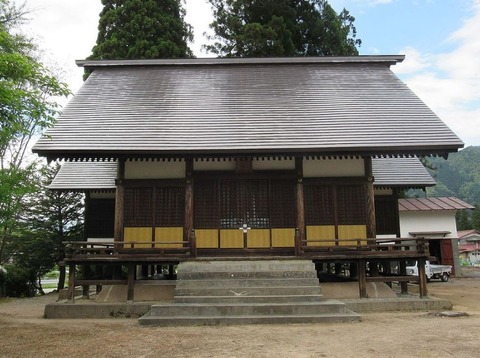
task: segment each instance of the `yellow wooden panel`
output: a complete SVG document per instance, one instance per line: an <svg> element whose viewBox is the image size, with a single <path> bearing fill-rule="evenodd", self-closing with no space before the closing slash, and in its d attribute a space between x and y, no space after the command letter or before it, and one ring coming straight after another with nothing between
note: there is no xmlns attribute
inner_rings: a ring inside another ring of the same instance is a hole
<svg viewBox="0 0 480 358"><path fill-rule="evenodd" d="M295 245L295 229L293 228L285 228L277 229L279 228L275 229L272 229L272 247L294 247Z"/></svg>
<svg viewBox="0 0 480 358"><path fill-rule="evenodd" d="M307 246L335 246L335 225L319 225L317 226L306 226L306 240L323 240L325 241L319 242L307 242ZM327 241L326 239L331 239Z"/></svg>
<svg viewBox="0 0 480 358"><path fill-rule="evenodd" d="M247 238L247 247L250 248L270 248L270 229L252 229L248 231Z"/></svg>
<svg viewBox="0 0 480 358"><path fill-rule="evenodd" d="M339 245L352 246L358 245L356 241L342 241L342 239L367 239L366 229L366 225L339 225L338 227ZM364 245L366 244L366 240L361 240L361 244Z"/></svg>
<svg viewBox="0 0 480 358"><path fill-rule="evenodd" d="M196 229L195 232L197 248L218 248L218 230L216 229Z"/></svg>
<svg viewBox="0 0 480 358"><path fill-rule="evenodd" d="M152 227L124 227L124 242L145 242L152 241ZM153 244L145 243L143 244L134 244L134 248L151 248ZM125 244L124 247L129 248L132 246L129 244Z"/></svg>
<svg viewBox="0 0 480 358"><path fill-rule="evenodd" d="M220 231L220 248L243 248L244 246L243 231L238 229L223 229L221 230Z"/></svg>
<svg viewBox="0 0 480 358"><path fill-rule="evenodd" d="M176 242L183 241L183 227L155 227L155 241L166 242ZM155 244L155 248L180 248L184 246L181 243L175 244L165 244Z"/></svg>

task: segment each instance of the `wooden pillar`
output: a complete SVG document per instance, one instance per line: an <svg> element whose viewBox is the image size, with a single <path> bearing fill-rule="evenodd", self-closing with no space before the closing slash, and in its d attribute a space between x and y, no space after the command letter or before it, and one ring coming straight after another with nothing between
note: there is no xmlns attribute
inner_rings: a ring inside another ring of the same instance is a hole
<svg viewBox="0 0 480 358"><path fill-rule="evenodd" d="M129 263L128 265L127 282L127 301L132 302L133 302L134 298L134 292L135 272L135 266L137 266L133 263Z"/></svg>
<svg viewBox="0 0 480 358"><path fill-rule="evenodd" d="M349 266L350 278L358 278L358 274L357 263L355 262L351 262Z"/></svg>
<svg viewBox="0 0 480 358"><path fill-rule="evenodd" d="M73 304L75 297L75 268L76 268L74 263L70 263L69 266L69 279L68 296L68 300L70 300Z"/></svg>
<svg viewBox="0 0 480 358"><path fill-rule="evenodd" d="M118 162L117 174L116 185L115 210L114 233L114 241L123 241L124 237L124 206L125 188L124 184L125 174L125 159L119 159Z"/></svg>
<svg viewBox="0 0 480 358"><path fill-rule="evenodd" d="M365 175L367 179L366 190L366 196L367 218L367 238L372 239L376 239L376 223L375 212L374 189L374 181L372 165L372 157L364 157Z"/></svg>
<svg viewBox="0 0 480 358"><path fill-rule="evenodd" d="M403 260L402 259L399 263L400 276L405 276L407 275L406 270L406 262ZM408 294L408 283L406 282L401 282L400 284L401 290L401 294Z"/></svg>
<svg viewBox="0 0 480 358"><path fill-rule="evenodd" d="M305 239L305 231L306 233L305 224L305 217L304 198L303 175L303 157L298 157L300 158L295 158L295 165L297 178L296 191L296 197L297 219L297 231L295 237L295 256L301 256L301 248Z"/></svg>
<svg viewBox="0 0 480 358"><path fill-rule="evenodd" d="M189 241L191 249L191 253L192 257L197 257L196 248L195 236L193 232L193 204L194 206L193 197L193 181L192 177L193 171L193 159L189 157L186 161L186 175L185 198L185 209L184 232L184 241Z"/></svg>
<svg viewBox="0 0 480 358"><path fill-rule="evenodd" d="M417 262L418 262L418 266L419 284L419 290L420 298L422 298L427 297L428 293L427 288L427 282L425 265L426 261L425 258L419 258Z"/></svg>
<svg viewBox="0 0 480 358"><path fill-rule="evenodd" d="M359 261L358 259L358 272L359 290L359 294L360 298L367 298L366 277L366 262L364 259L360 259Z"/></svg>

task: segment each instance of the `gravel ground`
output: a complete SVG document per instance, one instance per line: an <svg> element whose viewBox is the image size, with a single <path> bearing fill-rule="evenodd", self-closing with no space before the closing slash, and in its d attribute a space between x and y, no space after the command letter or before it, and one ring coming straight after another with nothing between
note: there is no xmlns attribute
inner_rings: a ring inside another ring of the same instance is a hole
<svg viewBox="0 0 480 358"><path fill-rule="evenodd" d="M26 299L0 299L0 357L200 357L405 357L479 357L480 341L478 337L480 326L480 274L476 271L470 271L467 278L452 278L448 283L432 282L428 284L430 296L449 299L454 305L454 310L467 313L465 317L444 317L426 312L404 312L363 314L363 322L349 323L229 326L225 327L140 327L135 319L73 320L47 320L42 318L45 304L56 301L56 294Z"/></svg>

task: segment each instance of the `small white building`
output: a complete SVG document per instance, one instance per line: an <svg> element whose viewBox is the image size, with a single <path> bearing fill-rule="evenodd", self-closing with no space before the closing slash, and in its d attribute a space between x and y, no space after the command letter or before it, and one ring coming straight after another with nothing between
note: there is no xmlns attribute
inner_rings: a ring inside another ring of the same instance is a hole
<svg viewBox="0 0 480 358"><path fill-rule="evenodd" d="M459 199L452 197L443 197L439 198L417 198L399 199L400 237L405 238L425 237L429 239L430 256L436 257L439 263L451 265L454 269L454 274L461 275L461 264L459 256L459 249L457 228L455 218L457 210L474 209L474 207Z"/></svg>

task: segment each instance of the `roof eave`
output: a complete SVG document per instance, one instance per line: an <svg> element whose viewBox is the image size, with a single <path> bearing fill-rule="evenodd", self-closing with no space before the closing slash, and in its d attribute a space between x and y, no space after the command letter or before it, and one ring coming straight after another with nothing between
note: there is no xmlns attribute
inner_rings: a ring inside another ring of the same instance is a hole
<svg viewBox="0 0 480 358"><path fill-rule="evenodd" d="M195 58L173 59L149 59L127 60L76 60L77 66L91 69L109 67L144 66L207 66L230 65L264 65L303 64L362 63L373 63L384 64L389 66L394 65L403 61L405 57L404 55L362 55L358 56L330 56L308 57L278 57L256 58Z"/></svg>
<svg viewBox="0 0 480 358"><path fill-rule="evenodd" d="M257 149L233 149L207 150L203 149L175 150L164 150L166 151L150 150L53 150L33 148L33 152L50 160L61 159L79 160L86 159L99 159L108 160L118 158L149 158L153 157L162 158L197 157L239 157L246 156L259 157L272 155L281 156L376 156L382 157L427 156L438 156L448 158L449 153L458 151L458 149L463 148L463 144L453 145L448 145L412 148L406 147L391 148L387 147L369 148L323 148L319 149L311 148Z"/></svg>

